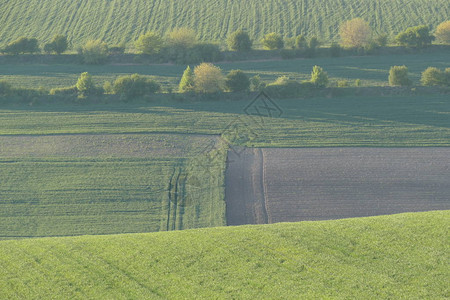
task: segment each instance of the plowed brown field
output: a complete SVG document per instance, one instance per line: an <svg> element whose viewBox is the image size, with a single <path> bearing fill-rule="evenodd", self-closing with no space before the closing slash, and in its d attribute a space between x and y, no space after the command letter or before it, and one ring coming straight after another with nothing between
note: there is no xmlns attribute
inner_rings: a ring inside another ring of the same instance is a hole
<svg viewBox="0 0 450 300"><path fill-rule="evenodd" d="M285 149L245 149L240 155L230 152L228 156L228 165L226 173L226 187L227 219L228 225L255 224L309 220L320 220L370 216L408 212L450 209L450 148L431 148L307 148Z"/></svg>

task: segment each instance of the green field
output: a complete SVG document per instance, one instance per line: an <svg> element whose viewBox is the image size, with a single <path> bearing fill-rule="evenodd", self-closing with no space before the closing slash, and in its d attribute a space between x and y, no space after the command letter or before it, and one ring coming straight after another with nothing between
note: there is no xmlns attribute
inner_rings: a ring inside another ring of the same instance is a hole
<svg viewBox="0 0 450 300"><path fill-rule="evenodd" d="M166 100L147 102L92 104L38 104L34 106L17 105L3 106L0 110L0 135L76 134L135 133L197 134L216 135L222 134L230 124L234 124L244 133L251 131L255 133L252 138L242 143L247 146L266 147L382 146L450 146L450 103L447 95L414 96L356 97L346 97L274 100L283 111L281 117L265 117L261 120L245 115L244 108L253 100L254 94L240 100L214 101L214 99L182 102Z"/></svg>
<svg viewBox="0 0 450 300"><path fill-rule="evenodd" d="M397 55L348 57L261 61L222 63L217 64L226 73L234 69L240 69L246 72L249 76L260 75L262 79L268 82L273 81L278 77L284 75L296 80L306 80L310 78L310 74L314 65L322 66L328 73L332 84L341 79L349 80L350 85L357 79L361 80L362 85L388 85L389 68L394 65L405 65L409 67L410 77L415 84L419 84L421 73L429 66L437 67L443 69L450 67L450 53ZM43 87L47 89L74 85L80 74L86 71L93 75L97 84L102 85L104 81L113 81L120 75L136 73L149 76L159 82L165 87L170 87L176 90L180 79L186 66L178 65L105 65L99 66L77 65L73 64L69 65L10 64L12 65L0 65L0 80L5 80L16 86L31 88Z"/></svg>
<svg viewBox="0 0 450 300"><path fill-rule="evenodd" d="M214 298L227 299L297 299L301 298L314 299L325 298L344 299L444 299L449 297L448 282L450 274L448 267L448 234L450 210L342 220L290 223L269 225L216 228L161 233L31 239L18 241L0 241L0 294L7 299L42 298L67 299L131 299L176 299L185 298L208 299Z"/></svg>
<svg viewBox="0 0 450 300"><path fill-rule="evenodd" d="M232 32L239 28L244 28L257 39L270 32L277 32L287 36L293 36L299 34L316 35L325 40L336 39L339 25L343 21L357 17L365 18L378 33L395 34L410 26L425 24L435 26L449 18L450 8L446 0L392 0L388 1L358 0L325 0L321 1L301 0L230 1L224 0L153 1L137 0L131 2L123 0L76 0L72 1L58 0L49 0L44 2L37 0L2 0L0 16L0 41L4 43L25 35L47 42L56 34L67 34L73 45L78 45L89 39L102 39L112 44L127 43L134 40L142 33L149 30L164 32L171 28L185 26L195 29L202 40L213 41L222 41Z"/></svg>
<svg viewBox="0 0 450 300"><path fill-rule="evenodd" d="M216 139L221 134L234 144L257 147L316 147L351 146L400 147L423 146L450 146L450 103L446 94L429 96L389 97L347 97L275 100L284 113L279 117L261 119L247 116L243 109L253 98L230 101L210 101L182 102L163 100L148 103L142 102L95 104L69 104L3 105L0 109L0 239L23 237L143 232L225 225L224 181L225 153L221 151L214 161L203 164L202 151L209 139ZM180 194L181 201L189 201L188 205L174 203L173 197ZM236 132L240 138L233 139Z"/></svg>
<svg viewBox="0 0 450 300"><path fill-rule="evenodd" d="M223 194L222 162L216 161L217 166L210 170L217 177L213 179L200 170L194 171L199 183L194 191L190 186L189 178L179 179L181 173L186 173L192 159L203 145L211 141L211 138L180 135L154 135L114 134L110 135L76 135L0 137L0 239L31 237L145 232L216 226L225 225ZM188 198L189 204L181 203Z"/></svg>

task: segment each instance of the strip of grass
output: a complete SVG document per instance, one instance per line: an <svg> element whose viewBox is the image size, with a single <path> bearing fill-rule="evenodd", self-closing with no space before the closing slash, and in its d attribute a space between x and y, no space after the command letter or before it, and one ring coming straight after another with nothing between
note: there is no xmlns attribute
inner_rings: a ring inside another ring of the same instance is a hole
<svg viewBox="0 0 450 300"><path fill-rule="evenodd" d="M33 107L18 105L4 106L0 111L0 135L72 134L79 133L169 133L218 135L227 131L233 123L244 134L253 133L251 138L238 143L248 146L269 147L375 146L450 146L450 103L447 95L395 97L346 97L274 100L284 113L279 117L271 117L256 118L247 116L243 109L253 100L253 95L238 101L214 101L214 99L194 102L158 101L147 103L140 102L122 103L71 105L44 104Z"/></svg>
<svg viewBox="0 0 450 300"><path fill-rule="evenodd" d="M443 299L448 297L448 281L450 274L448 268L448 232L450 211L423 212L387 216L340 220L204 229L162 233L34 239L18 241L0 241L0 294L7 298L107 298L164 299L194 298L198 299L225 298L253 299L262 298L280 299L319 298L385 299L396 298L421 299Z"/></svg>
<svg viewBox="0 0 450 300"><path fill-rule="evenodd" d="M295 80L309 80L311 71L314 65L322 66L328 73L333 84L338 80L348 80L351 86L356 79L360 79L362 85L388 85L389 68L394 65L407 65L409 69L409 74L414 83L419 84L421 73L429 66L437 67L443 69L450 66L450 53L443 52L432 54L419 54L349 57L265 61L222 63L217 64L226 73L234 69L241 69L250 76L260 75L263 80L268 82L273 81L280 76L287 76ZM5 80L16 86L20 86L28 88L36 88L43 87L48 89L74 85L82 72L88 72L94 76L94 81L101 86L105 81L113 81L120 75L136 73L149 76L162 84L166 89L171 88L176 91L180 79L186 66L178 65L104 65L100 66L78 65L73 64L67 65L13 64L11 65L1 65L0 72L0 80Z"/></svg>

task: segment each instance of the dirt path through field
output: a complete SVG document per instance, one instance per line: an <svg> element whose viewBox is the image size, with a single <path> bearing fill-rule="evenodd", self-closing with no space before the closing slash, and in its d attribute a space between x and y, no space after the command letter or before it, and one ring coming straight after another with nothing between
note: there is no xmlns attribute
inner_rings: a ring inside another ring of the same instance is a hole
<svg viewBox="0 0 450 300"><path fill-rule="evenodd" d="M226 212L228 225L253 224L267 224L268 222L264 192L264 186L263 157L261 149L247 149L239 155L234 152L230 152L228 156L226 175L226 190L225 190L227 205L227 210Z"/></svg>
<svg viewBox="0 0 450 300"><path fill-rule="evenodd" d="M450 148L344 148L246 149L239 155L230 152L228 158L225 195L227 206L227 220L229 225L255 224L310 220L320 220L370 216L408 212L450 209Z"/></svg>

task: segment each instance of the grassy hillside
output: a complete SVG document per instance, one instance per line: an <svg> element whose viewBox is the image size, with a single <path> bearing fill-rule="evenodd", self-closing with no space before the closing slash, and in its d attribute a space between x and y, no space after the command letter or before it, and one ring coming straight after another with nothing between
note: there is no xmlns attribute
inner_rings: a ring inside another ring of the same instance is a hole
<svg viewBox="0 0 450 300"><path fill-rule="evenodd" d="M352 85L356 79L360 79L363 85L388 85L389 68L394 65L406 65L409 69L409 75L415 84L419 84L421 74L427 67L431 66L443 69L450 67L450 53L443 52L432 54L388 55L382 57L374 56L285 60L223 63L216 64L226 73L234 69L241 69L250 76L260 75L262 79L268 82L273 81L278 77L284 75L296 80L305 80L310 79L311 69L316 65L322 66L329 73L331 84L341 79L349 80ZM16 86L31 88L43 87L48 88L61 87L74 85L82 72L88 72L93 75L96 83L101 86L104 81L114 81L117 76L136 73L149 76L159 82L165 87L170 87L177 90L180 79L186 66L178 65L105 65L95 66L70 64L64 65L18 64L0 66L0 80L5 80Z"/></svg>
<svg viewBox="0 0 450 300"><path fill-rule="evenodd" d="M195 29L203 40L222 40L237 28L245 28L257 39L270 32L278 32L289 37L298 34L316 35L325 40L336 37L339 24L343 21L356 17L365 18L378 33L397 33L409 26L421 24L428 24L434 27L447 19L450 14L450 8L446 0L324 0L320 1L304 0L267 0L263 1L193 0L184 1L180 0L169 1L161 0L150 1L142 0L76 0L72 1L60 0L1 0L0 5L0 43L2 44L24 35L36 37L46 42L55 34L67 34L73 44L77 45L89 39L99 38L111 43L129 42L136 39L138 35L147 30L165 31L174 27L187 26Z"/></svg>
<svg viewBox="0 0 450 300"><path fill-rule="evenodd" d="M0 294L6 299L40 298L74 298L127 299L131 298L170 299L190 298L251 299L271 298L276 299L320 298L397 299L441 299L449 297L448 284L450 273L448 267L448 229L450 225L450 210L342 220L276 224L272 225L219 228L160 233L37 239L6 241L0 241Z"/></svg>

